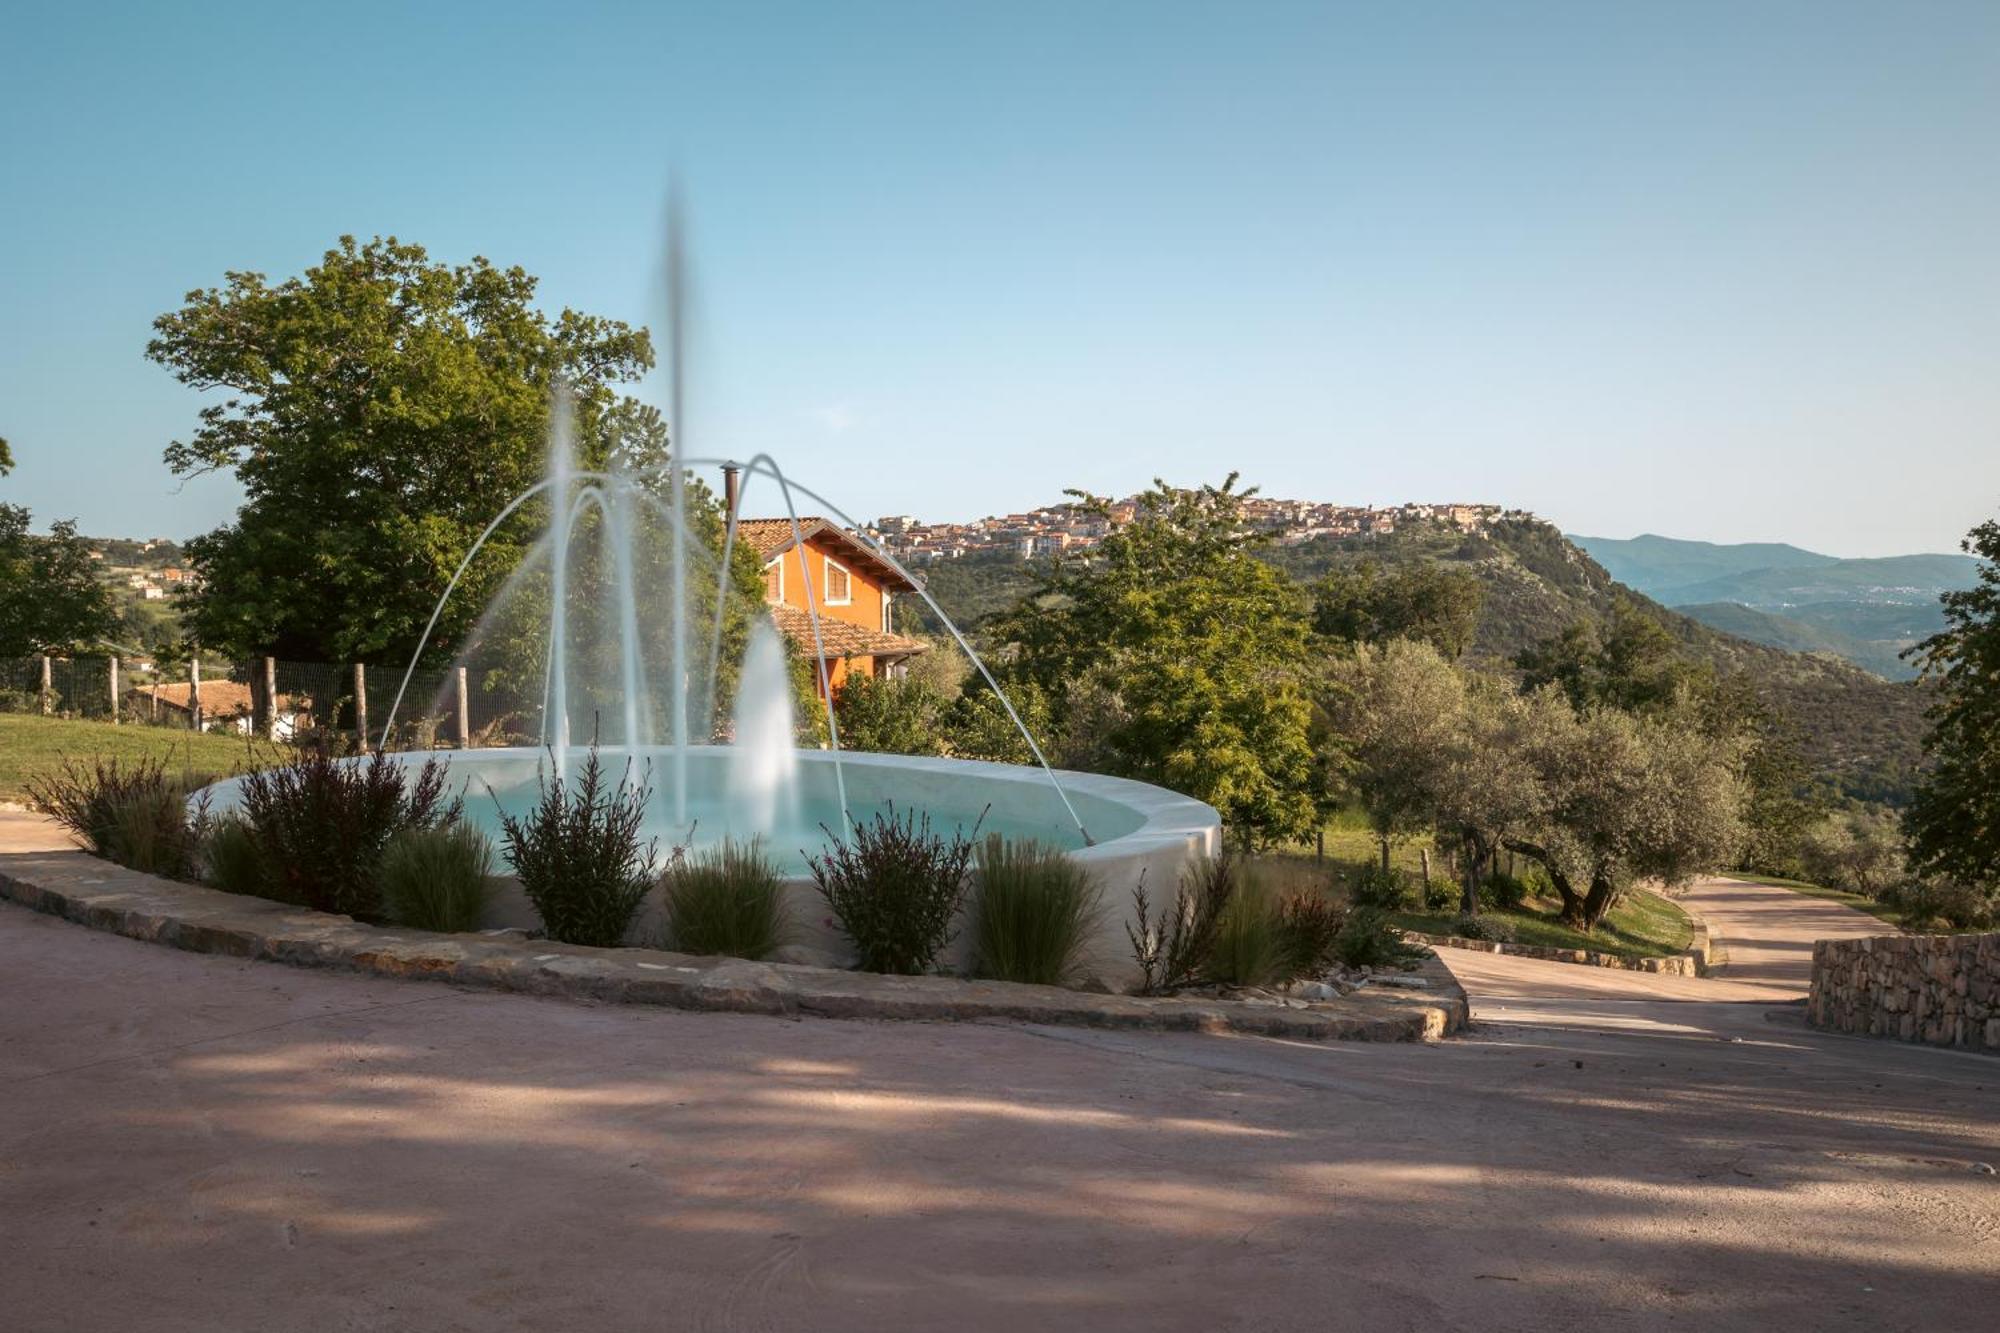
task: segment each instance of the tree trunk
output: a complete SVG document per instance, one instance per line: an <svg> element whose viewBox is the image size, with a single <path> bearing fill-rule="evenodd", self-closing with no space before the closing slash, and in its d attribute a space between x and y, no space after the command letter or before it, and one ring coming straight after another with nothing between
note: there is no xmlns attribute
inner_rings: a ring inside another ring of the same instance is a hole
<svg viewBox="0 0 2000 1333"><path fill-rule="evenodd" d="M1578 893L1570 878L1554 863L1546 848L1522 841L1509 841L1507 845L1510 851L1517 851L1543 868L1561 900L1560 918L1563 924L1586 930L1586 897Z"/></svg>
<svg viewBox="0 0 2000 1333"><path fill-rule="evenodd" d="M1469 833L1466 837L1462 862L1463 870L1461 911L1467 915L1476 915L1479 907L1478 893L1482 870L1486 861L1486 851L1477 833Z"/></svg>
<svg viewBox="0 0 2000 1333"><path fill-rule="evenodd" d="M1388 836L1384 835L1379 837L1381 870L1385 877L1389 874L1391 867L1391 842Z"/></svg>
<svg viewBox="0 0 2000 1333"><path fill-rule="evenodd" d="M1616 901L1617 890L1609 875L1600 868L1593 875L1589 892L1582 905L1580 926L1587 933L1593 932Z"/></svg>

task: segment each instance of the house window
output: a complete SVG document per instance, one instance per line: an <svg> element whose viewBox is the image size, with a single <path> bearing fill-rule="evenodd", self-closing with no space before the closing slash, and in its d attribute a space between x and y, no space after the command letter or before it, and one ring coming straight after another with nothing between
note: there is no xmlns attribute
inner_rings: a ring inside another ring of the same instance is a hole
<svg viewBox="0 0 2000 1333"><path fill-rule="evenodd" d="M783 602L784 585L783 556L769 562L764 568L764 574L767 602L775 604Z"/></svg>
<svg viewBox="0 0 2000 1333"><path fill-rule="evenodd" d="M851 578L848 570L831 559L826 559L825 598L828 605L843 605L851 603Z"/></svg>

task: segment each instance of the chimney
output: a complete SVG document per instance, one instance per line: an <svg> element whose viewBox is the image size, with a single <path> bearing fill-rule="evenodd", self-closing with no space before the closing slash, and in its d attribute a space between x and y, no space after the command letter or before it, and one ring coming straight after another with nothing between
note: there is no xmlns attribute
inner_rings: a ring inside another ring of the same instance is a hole
<svg viewBox="0 0 2000 1333"><path fill-rule="evenodd" d="M725 533L732 532L737 521L740 485L740 466L733 464L726 464L722 467L724 487L725 515Z"/></svg>

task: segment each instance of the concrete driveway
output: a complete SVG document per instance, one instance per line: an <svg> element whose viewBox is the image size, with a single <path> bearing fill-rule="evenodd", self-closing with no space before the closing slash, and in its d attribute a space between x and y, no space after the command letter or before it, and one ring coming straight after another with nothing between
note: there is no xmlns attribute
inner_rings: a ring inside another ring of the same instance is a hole
<svg viewBox="0 0 2000 1333"><path fill-rule="evenodd" d="M194 956L100 934L0 903L0 1306L7 1329L1258 1329L1991 1328L2000 1258L2000 1180L1974 1165L2000 1162L2000 1062L1806 1032L1758 972L1688 996L1617 994L1586 967L1487 972L1511 961L1462 954L1490 1021L1476 1037L1438 1047L1390 1047L986 1026L804 1021L582 1005Z"/></svg>

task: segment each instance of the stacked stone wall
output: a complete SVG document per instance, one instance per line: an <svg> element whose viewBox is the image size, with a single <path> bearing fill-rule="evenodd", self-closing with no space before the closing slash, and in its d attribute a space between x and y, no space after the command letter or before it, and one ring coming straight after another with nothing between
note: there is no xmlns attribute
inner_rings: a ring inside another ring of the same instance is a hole
<svg viewBox="0 0 2000 1333"><path fill-rule="evenodd" d="M2000 1053L2000 934L1871 937L1816 942L1807 1016L1814 1026L1850 1033Z"/></svg>

